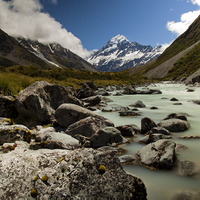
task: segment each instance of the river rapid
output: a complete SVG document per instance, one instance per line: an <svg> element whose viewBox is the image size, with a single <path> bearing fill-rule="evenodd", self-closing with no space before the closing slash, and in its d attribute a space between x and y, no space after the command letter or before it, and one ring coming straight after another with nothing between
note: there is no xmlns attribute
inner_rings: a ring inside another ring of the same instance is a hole
<svg viewBox="0 0 200 200"><path fill-rule="evenodd" d="M115 126L130 124L135 124L141 127L141 118L148 117L158 123L170 113L186 113L190 114L187 118L191 126L187 131L183 132L173 133L173 140L175 143L185 145L187 149L179 151L177 155L178 160L182 161L187 160L195 162L196 165L200 166L200 139L180 139L179 136L200 136L200 105L195 104L190 100L200 100L200 87L195 87L193 92L187 92L187 86L180 84L162 83L155 86L149 86L149 88L162 90L162 94L144 95L134 95L112 96L108 97L114 101L110 104L118 104L124 106L128 106L140 99L147 106L144 108L138 108L142 116L132 117L120 117L118 112L105 112L97 111L97 113L109 119L114 122ZM190 177L178 175L176 167L171 170L163 170L151 171L151 170L141 166L128 165L123 167L125 170L141 178L146 186L148 196L148 200L171 200L176 193L180 191L200 191L200 174ZM123 147L128 151L127 154L135 155L144 145L133 142ZM173 105L175 102L169 100L173 97L177 98L182 105ZM156 110L151 110L152 105L159 108Z"/></svg>

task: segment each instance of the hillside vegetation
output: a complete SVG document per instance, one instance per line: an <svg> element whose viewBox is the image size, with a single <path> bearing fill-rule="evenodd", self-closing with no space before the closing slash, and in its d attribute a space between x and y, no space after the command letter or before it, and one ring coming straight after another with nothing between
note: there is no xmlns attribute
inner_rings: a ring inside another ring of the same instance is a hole
<svg viewBox="0 0 200 200"><path fill-rule="evenodd" d="M172 57L176 55L182 51L186 49L200 40L200 15L190 26L187 30L187 31L182 34L159 56L155 62L149 65L145 68L142 73L145 73L152 69L153 69L166 61Z"/></svg>
<svg viewBox="0 0 200 200"><path fill-rule="evenodd" d="M175 63L173 68L168 72L167 76L164 77L165 80L173 79L174 80L179 79L190 76L192 74L199 69L200 69L200 44L198 44L182 58L180 59Z"/></svg>
<svg viewBox="0 0 200 200"><path fill-rule="evenodd" d="M7 67L0 66L0 94L11 95L16 95L21 90L33 83L33 82L38 81L45 80L51 83L59 84L64 86L68 86L76 88L80 87L80 83L83 83L87 81L93 81L97 85L109 85L140 84L147 81L147 78L140 76L133 76L123 72L113 73L115 72L108 72L104 73L96 72L84 71L68 69L55 68L51 69L43 69L39 67L35 66L24 66L19 65L15 66Z"/></svg>

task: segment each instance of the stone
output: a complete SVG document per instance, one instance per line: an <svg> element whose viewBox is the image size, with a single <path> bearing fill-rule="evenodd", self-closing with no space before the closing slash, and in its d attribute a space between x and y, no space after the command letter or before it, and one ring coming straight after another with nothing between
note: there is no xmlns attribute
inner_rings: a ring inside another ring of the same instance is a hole
<svg viewBox="0 0 200 200"><path fill-rule="evenodd" d="M93 96L97 95L96 94L95 90L97 89L95 85L91 82L89 82L91 83L87 82L82 84L82 88L76 90L76 96L78 99L82 99L87 98Z"/></svg>
<svg viewBox="0 0 200 200"><path fill-rule="evenodd" d="M146 107L142 101L139 100L135 102L136 103L129 105L132 107L142 108Z"/></svg>
<svg viewBox="0 0 200 200"><path fill-rule="evenodd" d="M130 108L126 107L116 104L110 104L106 106L107 107L102 108L102 112L115 112L120 111L121 112L130 110L128 109Z"/></svg>
<svg viewBox="0 0 200 200"><path fill-rule="evenodd" d="M88 106L94 106L98 105L101 101L101 98L98 96L93 96L86 98L82 99L82 101L88 104Z"/></svg>
<svg viewBox="0 0 200 200"><path fill-rule="evenodd" d="M63 127L67 127L66 128L70 125L83 119L89 117L93 117L104 121L107 125L108 126L114 126L112 122L109 120L87 109L74 104L61 104L63 105L59 106L55 113L55 116L58 124Z"/></svg>
<svg viewBox="0 0 200 200"><path fill-rule="evenodd" d="M72 137L71 136L61 132L48 132L45 137L42 138L41 142L31 144L30 147L30 148L35 150L38 149L44 148L55 149L73 149L78 148L80 147L79 142L78 140Z"/></svg>
<svg viewBox="0 0 200 200"><path fill-rule="evenodd" d="M149 108L152 110L155 110L159 108L154 106Z"/></svg>
<svg viewBox="0 0 200 200"><path fill-rule="evenodd" d="M143 90L137 91L137 94L161 94L163 93L159 90L155 89L144 88Z"/></svg>
<svg viewBox="0 0 200 200"><path fill-rule="evenodd" d="M117 126L116 128L120 131L122 136L129 137L134 137L134 135L140 133L141 130L140 129L137 125L133 124L128 124L130 125L125 125Z"/></svg>
<svg viewBox="0 0 200 200"><path fill-rule="evenodd" d="M72 103L80 105L83 103L75 97L70 94L70 90L65 87L54 84L51 84L45 81L37 81L19 93L16 100L16 107L17 111L27 119L28 118L32 119L37 122L43 123L47 123L51 122L54 118L55 111L61 104L66 103Z"/></svg>
<svg viewBox="0 0 200 200"><path fill-rule="evenodd" d="M31 131L25 126L23 125L5 125L1 126L0 127L0 145L3 145L5 143L12 143L16 141L21 141L19 140L25 141L29 143L31 141L32 135Z"/></svg>
<svg viewBox="0 0 200 200"><path fill-rule="evenodd" d="M180 101L174 97L169 100L171 101Z"/></svg>
<svg viewBox="0 0 200 200"><path fill-rule="evenodd" d="M0 159L1 163L0 168L1 173L0 186L0 199L33 199L33 195L32 191L35 191L35 199L57 199L61 200L68 199L97 199L101 200L108 199L131 199L146 200L147 198L146 188L141 179L124 171L118 159L113 152L108 152L90 149L66 150L50 150L48 149L32 150L21 148L18 145L15 150L5 154L0 154ZM100 173L99 166L104 166L104 173Z"/></svg>
<svg viewBox="0 0 200 200"><path fill-rule="evenodd" d="M180 175L185 176L194 176L197 172L196 167L194 162L188 161L180 161L179 165L180 171Z"/></svg>
<svg viewBox="0 0 200 200"><path fill-rule="evenodd" d="M132 111L128 110L130 111L120 111L119 114L121 116L141 116L141 114L137 112Z"/></svg>
<svg viewBox="0 0 200 200"><path fill-rule="evenodd" d="M172 199L175 200L199 200L200 198L200 191L181 191L177 192Z"/></svg>
<svg viewBox="0 0 200 200"><path fill-rule="evenodd" d="M131 86L128 86L124 88L123 93L124 94L128 95L137 94L137 92L135 88Z"/></svg>
<svg viewBox="0 0 200 200"><path fill-rule="evenodd" d="M195 90L191 88L187 88L187 92L195 92Z"/></svg>
<svg viewBox="0 0 200 200"><path fill-rule="evenodd" d="M55 132L55 128L53 127L49 127L45 128L41 128L37 133L35 136L35 141L38 142L45 141L45 139L47 135L48 134L52 132Z"/></svg>
<svg viewBox="0 0 200 200"><path fill-rule="evenodd" d="M70 136L81 135L86 137L90 137L94 134L100 129L106 127L107 125L104 120L93 117L88 117L83 119L82 119L79 121L72 124L68 126L67 130L64 132L67 134L72 135Z"/></svg>
<svg viewBox="0 0 200 200"><path fill-rule="evenodd" d="M15 106L15 98L11 96L6 96L0 95L0 117L13 118L15 118L17 116L17 112Z"/></svg>
<svg viewBox="0 0 200 200"><path fill-rule="evenodd" d="M169 120L164 120L159 123L158 126L162 127L172 132L180 132L188 130L190 126L189 122L185 121L186 120L176 119L167 119Z"/></svg>
<svg viewBox="0 0 200 200"><path fill-rule="evenodd" d="M198 105L200 105L200 100L192 100L192 102Z"/></svg>
<svg viewBox="0 0 200 200"><path fill-rule="evenodd" d="M157 133L165 135L170 135L171 134L170 131L169 131L166 129L162 127L154 127L147 133L149 134L153 134Z"/></svg>
<svg viewBox="0 0 200 200"><path fill-rule="evenodd" d="M8 118L0 117L0 126L5 125L13 125L14 124L12 120L13 119Z"/></svg>
<svg viewBox="0 0 200 200"><path fill-rule="evenodd" d="M165 117L164 120L173 119L179 119L187 121L187 116L191 116L189 114L185 113L171 113Z"/></svg>
<svg viewBox="0 0 200 200"><path fill-rule="evenodd" d="M176 144L170 140L162 139L152 143L151 143L145 146L139 150L137 154L142 165L146 166L147 167L158 169L171 169L174 165L176 158L175 150Z"/></svg>
<svg viewBox="0 0 200 200"><path fill-rule="evenodd" d="M171 139L172 137L170 136L157 133L153 134L150 134L138 139L135 140L140 143L147 144L158 141L158 140L165 139Z"/></svg>
<svg viewBox="0 0 200 200"><path fill-rule="evenodd" d="M124 140L119 130L113 127L105 127L105 128L98 130L90 139L90 144L92 148L98 148L104 146L106 146L110 144L117 143L115 144L123 143L123 139Z"/></svg>
<svg viewBox="0 0 200 200"><path fill-rule="evenodd" d="M122 96L123 95L122 92L117 92L112 95L114 96Z"/></svg>
<svg viewBox="0 0 200 200"><path fill-rule="evenodd" d="M151 130L152 128L157 127L157 126L154 121L149 118L146 117L142 119L141 122L141 133L144 134L145 134Z"/></svg>
<svg viewBox="0 0 200 200"><path fill-rule="evenodd" d="M120 156L119 157L120 163L124 165L126 165L135 164L133 163L137 160L136 159L134 156L130 155L122 155Z"/></svg>

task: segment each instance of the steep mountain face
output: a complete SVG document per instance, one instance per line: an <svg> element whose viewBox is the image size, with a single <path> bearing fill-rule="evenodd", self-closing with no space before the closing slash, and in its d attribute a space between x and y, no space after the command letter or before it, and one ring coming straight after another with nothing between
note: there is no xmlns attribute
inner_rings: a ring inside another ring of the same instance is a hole
<svg viewBox="0 0 200 200"><path fill-rule="evenodd" d="M28 65L33 65L38 66L42 68L57 67L62 68L66 67L71 69L82 70L93 71L97 71L95 67L94 67L89 63L69 50L62 47L61 45L53 43L51 44L43 44L36 41L32 41L27 39L21 38L14 38L10 36L1 30L0 31L0 65L5 66L9 64L11 65L15 64Z"/></svg>
<svg viewBox="0 0 200 200"><path fill-rule="evenodd" d="M95 66L96 66L98 70L103 71L120 71L133 67L137 65L142 65L148 62L157 57L162 53L161 48L161 46L160 46L153 48L150 46L144 46L135 42L131 42L127 40L125 36L121 35L117 35L110 40L108 42L104 47L97 51L86 60Z"/></svg>
<svg viewBox="0 0 200 200"><path fill-rule="evenodd" d="M179 80L183 78L185 78L191 75L197 71L200 67L200 31L200 15L189 27L186 31L175 40L157 59L155 62L149 65L142 69L140 67L139 72L150 78L163 78L167 80ZM138 73L136 72L134 71L134 73Z"/></svg>

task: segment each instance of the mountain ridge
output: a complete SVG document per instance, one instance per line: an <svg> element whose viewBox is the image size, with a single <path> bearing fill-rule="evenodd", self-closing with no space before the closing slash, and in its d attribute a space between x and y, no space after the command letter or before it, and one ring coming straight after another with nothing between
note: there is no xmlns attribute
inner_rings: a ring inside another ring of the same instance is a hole
<svg viewBox="0 0 200 200"><path fill-rule="evenodd" d="M157 57L161 54L161 46L156 47L154 48L149 45L142 45L136 42L130 42L125 36L118 34L118 35L112 38L100 49L90 56L87 60L89 62L95 66L96 66L98 70L103 71L120 71L133 67L137 65L141 65L146 63Z"/></svg>
<svg viewBox="0 0 200 200"><path fill-rule="evenodd" d="M60 45L55 43L47 44L43 44L39 42L23 38L15 38L10 36L2 30L0 28L0 56L1 60L0 64L7 63L10 61L10 63L22 65L31 65L38 66L44 68L48 68L57 67L64 68L66 67L70 69L83 70L93 71L97 71L96 68L82 58L65 48Z"/></svg>

